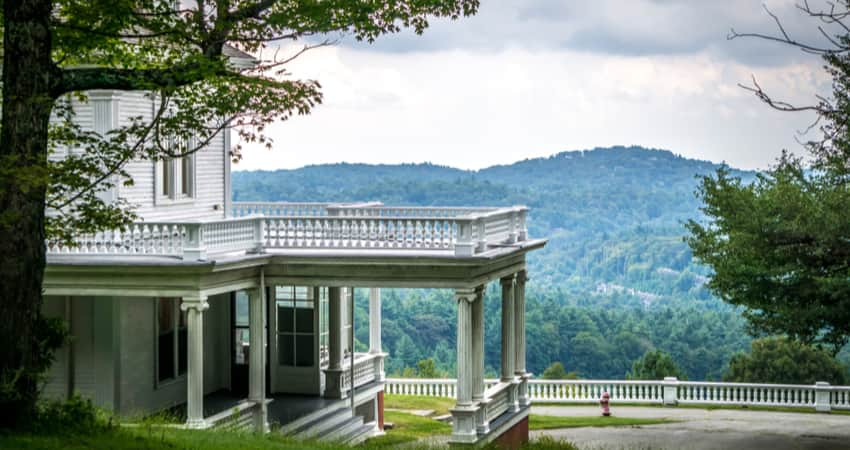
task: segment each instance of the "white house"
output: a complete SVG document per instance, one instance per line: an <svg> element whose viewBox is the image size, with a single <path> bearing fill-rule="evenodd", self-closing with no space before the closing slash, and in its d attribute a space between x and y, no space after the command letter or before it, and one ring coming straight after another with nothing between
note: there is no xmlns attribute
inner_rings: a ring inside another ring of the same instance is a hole
<svg viewBox="0 0 850 450"><path fill-rule="evenodd" d="M524 293L527 252L543 247L546 241L526 236L526 207L390 207L377 203L347 204L291 203L231 203L229 133L225 132L195 155L167 162L135 161L129 165L135 184L115 187L111 195L137 205L140 221L128 229L79 236L77 247L47 241L48 261L44 283L46 314L66 319L73 338L58 354L44 393L59 399L78 392L122 416L146 414L170 408L185 411L186 426L194 428L249 426L268 431L268 422L279 422L281 432L353 443L382 431L383 364L380 287L453 288L457 302L458 380L452 442L474 444L501 438L507 442L527 439L528 394L525 366ZM90 92L90 101L77 107L77 117L84 126L102 132L127 123L131 116L152 116L152 100L137 92ZM483 376L483 286L498 279L502 287L502 339L501 382L485 391ZM358 288L369 288L369 352L352 353L352 309L353 291Z"/></svg>

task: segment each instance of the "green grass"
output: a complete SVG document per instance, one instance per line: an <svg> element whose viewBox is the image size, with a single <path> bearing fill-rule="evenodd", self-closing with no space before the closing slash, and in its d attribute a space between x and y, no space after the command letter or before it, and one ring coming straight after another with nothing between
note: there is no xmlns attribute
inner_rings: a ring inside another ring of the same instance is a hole
<svg viewBox="0 0 850 450"><path fill-rule="evenodd" d="M450 408L454 407L456 400L449 398L427 397L407 395L399 395L394 394L390 395L385 395L384 402L385 409L389 408L394 409L421 410L433 410L435 415L441 415L448 414Z"/></svg>
<svg viewBox="0 0 850 450"><path fill-rule="evenodd" d="M705 404L705 405L694 404L671 406L656 404L624 403L612 403L610 408L631 407L661 408L674 410L680 408L710 410L732 410L794 413L809 414L823 414L809 407L801 408L784 407L762 406L756 406L750 405L746 406ZM534 406L553 406L566 407L589 406L599 406L598 402L581 402L577 403L534 403ZM833 409L829 414L846 415L850 415L850 410L837 410Z"/></svg>
<svg viewBox="0 0 850 450"><path fill-rule="evenodd" d="M428 417L422 417L407 413L392 411L386 411L384 416L385 422L389 422L393 423L393 428L385 431L385 435L367 440L369 448L391 448L403 443L408 443L416 441L423 438L441 435L449 435L451 432L451 426L446 423L437 421Z"/></svg>
<svg viewBox="0 0 850 450"><path fill-rule="evenodd" d="M532 414L529 419L529 429L534 430L556 429L561 428L592 427L629 426L652 425L659 424L672 423L676 422L675 420L663 419L652 419L620 417L611 416L607 417L601 416L579 417L565 417L536 415Z"/></svg>
<svg viewBox="0 0 850 450"><path fill-rule="evenodd" d="M0 449L41 450L98 450L117 449L140 450L168 450L186 449L225 450L240 449L255 450L292 450L310 448L321 450L330 450L339 447L331 444L305 443L292 441L275 434L259 435L244 433L232 433L212 431L194 431L169 428L161 427L123 427L89 433L65 433L60 430L49 434L0 434Z"/></svg>

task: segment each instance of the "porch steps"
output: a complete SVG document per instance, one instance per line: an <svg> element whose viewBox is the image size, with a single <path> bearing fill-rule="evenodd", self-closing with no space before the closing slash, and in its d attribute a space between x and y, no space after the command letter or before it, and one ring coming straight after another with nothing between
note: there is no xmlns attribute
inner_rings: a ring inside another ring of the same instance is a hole
<svg viewBox="0 0 850 450"><path fill-rule="evenodd" d="M333 442L346 445L354 445L360 443L370 436L374 430L374 424L364 424L362 417L352 415L351 409L346 405L335 406L315 412L281 428L280 432L295 439L302 440L314 439L326 442Z"/></svg>
<svg viewBox="0 0 850 450"><path fill-rule="evenodd" d="M350 446L358 445L374 435L376 427L374 423L364 424L358 428L350 432L345 436L341 438L339 442L343 443Z"/></svg>

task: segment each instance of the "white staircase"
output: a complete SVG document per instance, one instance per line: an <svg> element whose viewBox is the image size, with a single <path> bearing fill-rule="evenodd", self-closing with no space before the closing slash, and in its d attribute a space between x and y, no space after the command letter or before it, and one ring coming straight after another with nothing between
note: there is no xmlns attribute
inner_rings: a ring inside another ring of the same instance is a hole
<svg viewBox="0 0 850 450"><path fill-rule="evenodd" d="M364 424L362 417L354 416L350 408L346 402L340 402L307 415L281 427L280 432L299 440L316 440L337 443L343 445L357 445L375 433L376 427L374 423Z"/></svg>

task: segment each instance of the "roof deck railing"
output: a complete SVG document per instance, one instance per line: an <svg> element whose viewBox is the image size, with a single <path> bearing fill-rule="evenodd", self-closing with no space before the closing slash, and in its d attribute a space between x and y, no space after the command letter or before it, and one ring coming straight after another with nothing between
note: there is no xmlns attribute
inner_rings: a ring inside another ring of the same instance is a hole
<svg viewBox="0 0 850 450"><path fill-rule="evenodd" d="M337 250L360 249L447 251L458 257L471 257L496 247L515 244L527 240L526 223L528 208L523 206L501 207L388 207L378 202L350 203L235 202L231 217L218 219L158 222L137 222L122 230L109 230L77 236L73 244L56 241L46 242L49 255L139 255L179 257L185 260L206 260L211 255L239 252L262 252L269 249L328 249Z"/></svg>

